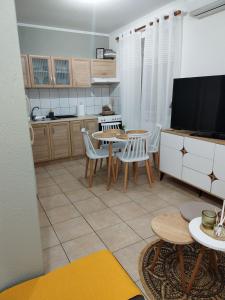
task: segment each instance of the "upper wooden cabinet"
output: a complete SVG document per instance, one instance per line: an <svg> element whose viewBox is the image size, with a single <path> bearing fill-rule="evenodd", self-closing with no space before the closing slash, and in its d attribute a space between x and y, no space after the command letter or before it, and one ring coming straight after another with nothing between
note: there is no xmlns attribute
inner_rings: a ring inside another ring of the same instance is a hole
<svg viewBox="0 0 225 300"><path fill-rule="evenodd" d="M107 77L105 78L112 77L116 77L116 61L114 60L95 59L94 59L92 60L91 61L91 76L94 77Z"/></svg>
<svg viewBox="0 0 225 300"><path fill-rule="evenodd" d="M56 57L51 57L52 67L52 74L54 87L72 87L72 73L71 60L70 58Z"/></svg>
<svg viewBox="0 0 225 300"><path fill-rule="evenodd" d="M71 150L70 133L70 129L69 122L60 122L56 123L53 123L49 124L50 137L51 149L51 157L52 159L56 159L68 157L71 155Z"/></svg>
<svg viewBox="0 0 225 300"><path fill-rule="evenodd" d="M82 59L72 58L72 68L73 82L73 86L76 87L90 87L91 85L91 71L90 60L88 59Z"/></svg>
<svg viewBox="0 0 225 300"><path fill-rule="evenodd" d="M34 134L34 142L32 146L34 162L40 162L49 161L51 158L50 146L49 135L48 125L46 124L40 124L35 125L32 125L33 130Z"/></svg>
<svg viewBox="0 0 225 300"><path fill-rule="evenodd" d="M29 67L28 56L26 55L21 55L21 61L23 74L24 84L25 88L27 88L31 87L30 76Z"/></svg>
<svg viewBox="0 0 225 300"><path fill-rule="evenodd" d="M51 62L51 58L48 56L38 56L30 55L29 58L30 73L31 81L31 86L34 87L53 87L53 80Z"/></svg>

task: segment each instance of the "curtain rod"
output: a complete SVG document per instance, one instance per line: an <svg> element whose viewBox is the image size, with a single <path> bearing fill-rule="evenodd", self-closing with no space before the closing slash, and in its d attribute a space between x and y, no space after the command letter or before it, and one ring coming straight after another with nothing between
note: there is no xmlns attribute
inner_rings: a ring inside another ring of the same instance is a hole
<svg viewBox="0 0 225 300"><path fill-rule="evenodd" d="M136 32L140 31L144 31L146 27L146 25L142 25L144 26L139 27L133 30ZM178 10L174 12L174 16L178 16L182 14L182 11L180 10ZM169 15L165 15L164 17L164 21L165 20L169 19ZM151 27L154 23L155 22L150 22L149 24ZM119 37L116 37L115 40L118 41L119 41ZM156 22L159 23L159 19L157 19ZM132 33L132 31L129 32Z"/></svg>

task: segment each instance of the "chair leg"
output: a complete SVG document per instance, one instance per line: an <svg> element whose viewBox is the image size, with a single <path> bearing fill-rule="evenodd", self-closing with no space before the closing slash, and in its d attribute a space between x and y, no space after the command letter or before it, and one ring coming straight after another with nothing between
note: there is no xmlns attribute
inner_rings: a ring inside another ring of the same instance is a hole
<svg viewBox="0 0 225 300"><path fill-rule="evenodd" d="M153 184L154 180L154 176L151 164L151 161L150 160L148 161L150 173L151 181Z"/></svg>
<svg viewBox="0 0 225 300"><path fill-rule="evenodd" d="M96 159L95 163L94 174L96 174L97 167L98 163L98 159Z"/></svg>
<svg viewBox="0 0 225 300"><path fill-rule="evenodd" d="M126 161L124 169L124 189L123 189L125 193L127 191L128 181L128 175L129 165Z"/></svg>
<svg viewBox="0 0 225 300"><path fill-rule="evenodd" d="M91 158L90 163L90 167L89 182L89 188L91 188L93 183L93 161Z"/></svg>
<svg viewBox="0 0 225 300"><path fill-rule="evenodd" d="M134 181L137 185L138 179L138 162L134 162L133 165L134 177Z"/></svg>
<svg viewBox="0 0 225 300"><path fill-rule="evenodd" d="M156 169L159 170L159 154L160 153L157 152L153 153L153 158L155 166Z"/></svg>
<svg viewBox="0 0 225 300"><path fill-rule="evenodd" d="M119 166L120 163L118 158L117 157L116 164L116 169L115 173L117 174L115 174L116 178L116 182L118 180Z"/></svg>
<svg viewBox="0 0 225 300"><path fill-rule="evenodd" d="M90 158L86 157L86 161L85 174L85 178L87 178L88 171L89 163L89 159Z"/></svg>
<svg viewBox="0 0 225 300"><path fill-rule="evenodd" d="M116 181L116 177L115 168L114 157L112 157L111 165L112 171L112 173L113 183L117 182Z"/></svg>
<svg viewBox="0 0 225 300"><path fill-rule="evenodd" d="M100 162L100 169L102 169L103 159L101 159Z"/></svg>
<svg viewBox="0 0 225 300"><path fill-rule="evenodd" d="M146 160L145 163L147 175L149 183L150 187L151 185L151 176L149 162L150 161Z"/></svg>

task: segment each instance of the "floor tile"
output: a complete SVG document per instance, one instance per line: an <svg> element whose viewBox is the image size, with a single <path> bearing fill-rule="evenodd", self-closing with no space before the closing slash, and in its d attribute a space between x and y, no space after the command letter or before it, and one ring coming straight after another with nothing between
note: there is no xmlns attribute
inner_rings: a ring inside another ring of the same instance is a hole
<svg viewBox="0 0 225 300"><path fill-rule="evenodd" d="M134 281L140 280L139 279L138 267L139 259L140 255L142 250L146 247L146 243L144 241L140 241L140 242L134 244L117 251L113 253L118 260Z"/></svg>
<svg viewBox="0 0 225 300"><path fill-rule="evenodd" d="M95 233L90 233L92 234L85 235L75 239L62 244L70 260L71 261L90 254L92 253L106 248L105 246L99 238Z"/></svg>
<svg viewBox="0 0 225 300"><path fill-rule="evenodd" d="M156 216L160 214L171 212L179 212L179 209L177 207L173 206L166 206L166 207L156 210L154 210L151 214L154 216Z"/></svg>
<svg viewBox="0 0 225 300"><path fill-rule="evenodd" d="M51 225L46 215L46 214L42 208L40 211L39 209L39 217L40 227L50 226Z"/></svg>
<svg viewBox="0 0 225 300"><path fill-rule="evenodd" d="M73 181L74 179L74 177L70 174L69 173L67 174L56 176L54 177L54 181L58 184L66 182Z"/></svg>
<svg viewBox="0 0 225 300"><path fill-rule="evenodd" d="M141 239L137 234L124 223L120 223L111 227L108 227L97 231L97 233L103 241L111 251L115 251L125 247L138 241Z"/></svg>
<svg viewBox="0 0 225 300"><path fill-rule="evenodd" d="M85 215L85 218L95 231L96 230L97 230L105 228L122 222L122 220L114 213L108 208L109 209L104 209L100 211Z"/></svg>
<svg viewBox="0 0 225 300"><path fill-rule="evenodd" d="M76 238L83 235L93 232L92 228L91 228L85 220L81 217L76 217L76 218L60 223L58 223L54 225L53 226L61 242L65 242Z"/></svg>
<svg viewBox="0 0 225 300"><path fill-rule="evenodd" d="M80 213L76 210L72 204L67 205L63 206L62 206L51 209L46 212L49 218L51 223L54 224L58 223L80 216Z"/></svg>
<svg viewBox="0 0 225 300"><path fill-rule="evenodd" d="M62 193L61 192L60 188L56 185L52 185L47 187L38 188L38 196L41 197L46 197L58 194Z"/></svg>
<svg viewBox="0 0 225 300"><path fill-rule="evenodd" d="M126 196L125 193L122 193L118 191L112 190L111 190L104 192L105 193L99 195L99 198L109 207L111 207L131 201L131 199Z"/></svg>
<svg viewBox="0 0 225 300"><path fill-rule="evenodd" d="M135 219L133 219L125 222L136 232L136 233L144 239L148 238L154 235L154 233L152 230L151 226L151 222L154 217L153 215L149 214L142 216Z"/></svg>
<svg viewBox="0 0 225 300"><path fill-rule="evenodd" d="M166 192L168 193L163 192L163 193L158 192L158 195L170 205L177 206L179 207L182 204L189 201L193 201L193 197L191 196L187 196L187 195L180 192L178 192L175 190L170 191L170 190Z"/></svg>
<svg viewBox="0 0 225 300"><path fill-rule="evenodd" d="M70 202L65 195L61 193L62 194L59 194L47 197L40 197L39 199L42 205L45 210L49 210L58 207L70 204Z"/></svg>
<svg viewBox="0 0 225 300"><path fill-rule="evenodd" d="M45 249L51 247L52 247L59 244L59 241L52 227L50 225L49 227L45 227L41 228L41 232L42 248Z"/></svg>
<svg viewBox="0 0 225 300"><path fill-rule="evenodd" d="M150 191L143 190L135 189L137 190L129 191L125 194L127 195L125 196L128 196L131 200L138 201L138 199L146 197L151 195L153 193Z"/></svg>
<svg viewBox="0 0 225 300"><path fill-rule="evenodd" d="M134 202L129 202L117 206L113 206L111 209L118 215L119 215L121 219L126 220L128 220L136 218L145 214L147 214L147 211L140 206Z"/></svg>
<svg viewBox="0 0 225 300"><path fill-rule="evenodd" d="M52 163L54 164L50 164L46 166L45 167L47 171L56 170L62 169L65 167L61 164L63 163Z"/></svg>
<svg viewBox="0 0 225 300"><path fill-rule="evenodd" d="M70 173L65 169L58 169L54 170L54 169L52 170L48 170L48 172L51 176L51 177L55 178L54 177L65 175L67 175Z"/></svg>
<svg viewBox="0 0 225 300"><path fill-rule="evenodd" d="M59 183L58 185L63 192L66 192L75 191L83 187L76 179L73 180Z"/></svg>
<svg viewBox="0 0 225 300"><path fill-rule="evenodd" d="M69 261L61 245L57 245L59 246L56 246L43 250L43 255L44 269L45 273L47 273L55 269L63 266L69 263Z"/></svg>
<svg viewBox="0 0 225 300"><path fill-rule="evenodd" d="M36 179L38 188L46 187L50 186L55 185L55 183L52 178L48 177L44 177L40 178L41 177L37 178Z"/></svg>
<svg viewBox="0 0 225 300"><path fill-rule="evenodd" d="M151 212L158 209L168 206L168 202L167 202L162 199L157 195L153 194L150 194L149 196L142 198L137 199L135 202L143 208L149 212Z"/></svg>
<svg viewBox="0 0 225 300"><path fill-rule="evenodd" d="M75 207L79 210L80 213L84 215L87 214L101 210L106 208L106 207L103 202L96 197L92 196L94 197L88 199L77 202L74 202Z"/></svg>
<svg viewBox="0 0 225 300"><path fill-rule="evenodd" d="M71 202L76 202L90 198L94 196L95 195L86 189L88 188L83 188L79 189L75 190L77 191L67 192L65 193L68 198L69 198Z"/></svg>

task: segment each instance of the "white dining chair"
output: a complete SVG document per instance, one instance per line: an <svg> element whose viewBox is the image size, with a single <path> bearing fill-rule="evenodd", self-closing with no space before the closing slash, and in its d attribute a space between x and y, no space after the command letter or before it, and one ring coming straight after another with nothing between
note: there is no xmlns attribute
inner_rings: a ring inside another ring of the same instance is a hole
<svg viewBox="0 0 225 300"><path fill-rule="evenodd" d="M155 129L150 137L149 150L149 156L151 156L152 155L155 167L158 171L159 167L159 151L160 135L162 127L160 124L157 124Z"/></svg>
<svg viewBox="0 0 225 300"><path fill-rule="evenodd" d="M128 137L128 139L124 148L122 152L116 153L117 160L116 167L116 178L118 178L119 165L120 161L124 163L125 167L124 168L124 192L127 191L128 181L129 163L133 163L134 165L134 173L135 183L137 179L137 172L138 162L144 161L145 163L148 181L150 186L152 182L151 177L151 167L149 162L148 145L148 137L147 135L143 136L132 136Z"/></svg>
<svg viewBox="0 0 225 300"><path fill-rule="evenodd" d="M89 177L88 176L88 169L90 164L89 183L89 188L91 188L93 184L93 176L94 172L93 167L93 163L99 159L101 159L108 158L109 154L107 149L95 149L92 143L87 130L84 128L81 129L81 130L83 137L86 153L86 159L85 178Z"/></svg>

